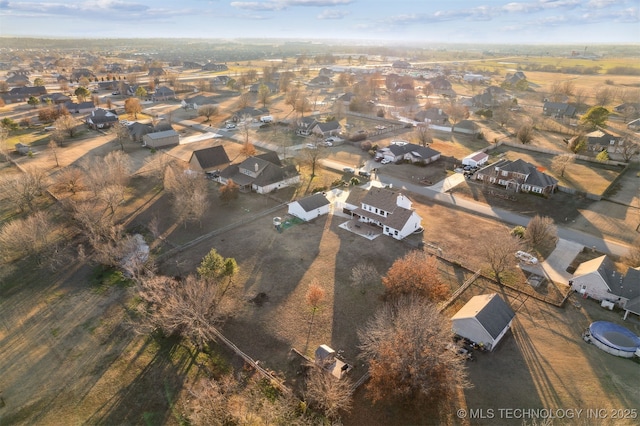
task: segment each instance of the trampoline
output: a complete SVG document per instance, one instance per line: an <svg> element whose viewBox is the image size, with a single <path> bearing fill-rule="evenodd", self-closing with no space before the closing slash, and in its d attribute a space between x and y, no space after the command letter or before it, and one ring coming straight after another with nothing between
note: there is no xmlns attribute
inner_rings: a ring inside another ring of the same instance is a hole
<svg viewBox="0 0 640 426"><path fill-rule="evenodd" d="M636 352L640 349L640 338L626 328L617 324L605 321L596 321L591 324L586 334L590 342L605 351L614 355L629 358L633 357Z"/></svg>

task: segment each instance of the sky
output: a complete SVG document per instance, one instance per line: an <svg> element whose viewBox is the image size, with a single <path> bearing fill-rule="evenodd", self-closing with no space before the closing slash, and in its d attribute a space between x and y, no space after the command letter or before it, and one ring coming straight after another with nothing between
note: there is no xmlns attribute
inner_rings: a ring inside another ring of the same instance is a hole
<svg viewBox="0 0 640 426"><path fill-rule="evenodd" d="M225 39L250 38L322 39L375 41L380 40L428 43L561 44L573 43L588 44L600 43L613 44L640 43L640 0L536 0L514 1L490 0L271 0L241 1L209 0L62 0L51 1L25 0L20 1L0 0L0 36L23 36L69 38L148 38L152 37Z"/></svg>

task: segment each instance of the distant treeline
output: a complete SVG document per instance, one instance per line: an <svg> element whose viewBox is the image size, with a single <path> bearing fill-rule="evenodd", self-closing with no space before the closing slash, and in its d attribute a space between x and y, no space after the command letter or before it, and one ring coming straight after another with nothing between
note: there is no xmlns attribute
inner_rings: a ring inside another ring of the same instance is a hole
<svg viewBox="0 0 640 426"><path fill-rule="evenodd" d="M587 67L579 65L571 66L557 66L549 64L528 64L523 67L525 71L536 71L540 72L561 73L571 74L592 75L598 74L601 70L603 68L599 66Z"/></svg>
<svg viewBox="0 0 640 426"><path fill-rule="evenodd" d="M640 68L633 67L629 66L617 66L607 70L607 74L614 75L632 75L636 76L640 75Z"/></svg>

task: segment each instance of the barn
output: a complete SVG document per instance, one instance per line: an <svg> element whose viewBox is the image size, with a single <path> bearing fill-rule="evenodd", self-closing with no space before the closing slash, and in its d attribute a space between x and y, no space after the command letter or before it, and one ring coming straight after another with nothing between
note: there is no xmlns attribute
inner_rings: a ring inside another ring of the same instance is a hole
<svg viewBox="0 0 640 426"><path fill-rule="evenodd" d="M329 213L330 206L330 202L323 193L315 193L315 194L293 202L289 203L288 208L288 213L291 215L307 221L314 219L319 216Z"/></svg>
<svg viewBox="0 0 640 426"><path fill-rule="evenodd" d="M452 318L452 325L454 333L460 336L468 339L492 351L510 328L512 321L515 316L514 312L497 293L483 295L475 296L456 313Z"/></svg>

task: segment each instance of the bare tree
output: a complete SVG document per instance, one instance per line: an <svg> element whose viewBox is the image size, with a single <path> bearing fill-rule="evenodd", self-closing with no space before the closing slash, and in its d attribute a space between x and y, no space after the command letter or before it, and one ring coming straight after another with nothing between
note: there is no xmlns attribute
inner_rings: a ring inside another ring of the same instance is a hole
<svg viewBox="0 0 640 426"><path fill-rule="evenodd" d="M306 390L305 394L309 401L311 406L316 408L323 412L328 419L335 420L339 419L341 413L346 413L351 410L352 404L354 388L352 382L347 378L337 379L326 371L318 367L312 367L305 381L306 385Z"/></svg>
<svg viewBox="0 0 640 426"><path fill-rule="evenodd" d="M415 137L418 142L420 146L427 146L433 142L433 133L430 128L428 124L422 124L422 123L416 126L415 133Z"/></svg>
<svg viewBox="0 0 640 426"><path fill-rule="evenodd" d="M513 115L510 109L512 106L512 101L506 101L499 104L493 111L493 119L499 124L501 128L504 128L505 126L510 124L513 118Z"/></svg>
<svg viewBox="0 0 640 426"><path fill-rule="evenodd" d="M199 116L203 116L206 117L206 121L210 121L210 117L217 115L219 110L218 106L214 105L203 105L199 107L197 112Z"/></svg>
<svg viewBox="0 0 640 426"><path fill-rule="evenodd" d="M432 301L444 300L449 294L449 289L443 282L437 264L437 258L428 254L423 251L414 250L409 252L404 256L393 263L386 275L381 279L386 289L386 294L392 298L396 298L407 295L412 295Z"/></svg>
<svg viewBox="0 0 640 426"><path fill-rule="evenodd" d="M120 147L123 152L125 149L125 145L124 145L126 141L131 140L131 136L129 132L128 127L120 122L117 122L113 127L113 133L115 134L116 140Z"/></svg>
<svg viewBox="0 0 640 426"><path fill-rule="evenodd" d="M191 341L200 351L206 343L217 338L218 332L215 327L222 322L222 313L218 305L216 288L204 280L191 275L180 281L164 276L154 275L156 276L144 277L138 283L138 295L143 302L139 308L142 329L147 331L156 330L161 330L167 335L179 335Z"/></svg>
<svg viewBox="0 0 640 426"><path fill-rule="evenodd" d="M249 93L244 93L238 97L238 108L243 109L241 108L245 108L249 106L251 102L251 97Z"/></svg>
<svg viewBox="0 0 640 426"><path fill-rule="evenodd" d="M49 149L53 157L56 164L56 167L60 167L57 154L58 143L54 140L50 140L47 146L48 146Z"/></svg>
<svg viewBox="0 0 640 426"><path fill-rule="evenodd" d="M625 134L622 139L620 145L618 145L618 152L622 155L623 161L628 162L637 154L640 153L640 145L634 137L628 134Z"/></svg>
<svg viewBox="0 0 640 426"><path fill-rule="evenodd" d="M36 256L39 263L41 258L39 255L48 250L52 245L54 238L55 226L49 218L46 212L38 211L23 219L16 219L4 224L0 229L0 253L5 260L11 260L20 258L26 256Z"/></svg>
<svg viewBox="0 0 640 426"><path fill-rule="evenodd" d="M562 155L558 155L554 157L551 163L551 167L552 171L558 174L563 178L567 167L575 161L575 157L570 154L564 154Z"/></svg>
<svg viewBox="0 0 640 426"><path fill-rule="evenodd" d="M170 195L172 199L173 208L179 223L186 223L190 221L200 221L206 212L209 204L207 193L207 183L203 176L193 172L183 167L174 166L166 169L164 184L165 189Z"/></svg>
<svg viewBox="0 0 640 426"><path fill-rule="evenodd" d="M262 105L264 108L269 103L269 99L271 95L271 92L269 88L266 84L262 84L259 86L258 93L258 99L259 101Z"/></svg>
<svg viewBox="0 0 640 426"><path fill-rule="evenodd" d="M54 120L53 126L58 130L65 133L69 138L73 138L78 131L78 123L76 119L70 115L63 115Z"/></svg>
<svg viewBox="0 0 640 426"><path fill-rule="evenodd" d="M451 125L452 133L455 129L455 125L461 121L461 120L466 119L469 115L468 109L464 106L453 99L452 99L446 107L444 108L449 117L449 121L451 122L452 127Z"/></svg>
<svg viewBox="0 0 640 426"><path fill-rule="evenodd" d="M144 169L145 173L156 178L160 183L164 184L164 179L167 169L173 165L175 161L173 158L161 151L158 151L145 158L145 164Z"/></svg>
<svg viewBox="0 0 640 426"><path fill-rule="evenodd" d="M251 133L251 125L253 118L248 114L244 114L240 117L238 129L241 134L242 134L244 141L245 144L249 142L249 138Z"/></svg>
<svg viewBox="0 0 640 426"><path fill-rule="evenodd" d="M364 294L366 291L366 289L378 283L380 283L381 277L373 263L364 261L359 263L354 266L351 272L351 281L354 286L361 289L359 290Z"/></svg>
<svg viewBox="0 0 640 426"><path fill-rule="evenodd" d="M616 95L614 91L610 87L602 86L597 88L595 94L595 98L597 105L603 107L607 105L612 102Z"/></svg>
<svg viewBox="0 0 640 426"><path fill-rule="evenodd" d="M80 168L74 166L70 166L65 168L55 175L54 182L55 180L55 187L57 191L70 192L74 194L83 188L82 181L84 174Z"/></svg>
<svg viewBox="0 0 640 426"><path fill-rule="evenodd" d="M515 266L515 252L521 249L522 245L520 238L510 235L509 230L502 232L493 232L486 235L478 244L478 249L481 250L498 284L502 285L503 274L510 268Z"/></svg>
<svg viewBox="0 0 640 426"><path fill-rule="evenodd" d="M226 424L233 424L233 417L229 409L229 401L236 393L238 385L231 374L223 376L220 380L209 378L203 378L187 389L190 395L187 411L190 425L198 426L222 426Z"/></svg>
<svg viewBox="0 0 640 426"><path fill-rule="evenodd" d="M524 238L529 244L531 246L535 248L542 248L549 246L555 245L558 238L557 235L557 229L553 221L550 217L535 215L529 222L526 228Z"/></svg>
<svg viewBox="0 0 640 426"><path fill-rule="evenodd" d="M86 187L94 193L97 197L101 190L108 186L115 185L127 186L129 180L131 175L132 163L130 157L122 151L113 151L103 158L95 156L93 157L87 157L80 162L80 166L85 175L84 180Z"/></svg>
<svg viewBox="0 0 640 426"><path fill-rule="evenodd" d="M44 192L48 184L48 180L44 171L40 170L34 166L28 166L24 168L24 172L18 174L5 176L0 180L0 184L3 188L6 197L23 212L27 209L35 211L34 201Z"/></svg>
<svg viewBox="0 0 640 426"><path fill-rule="evenodd" d="M301 163L309 165L311 168L311 178L314 178L316 176L315 171L318 164L319 160L325 157L327 153L325 149L321 146L316 145L314 148L306 147L299 151L299 160Z"/></svg>
<svg viewBox="0 0 640 426"><path fill-rule="evenodd" d="M8 161L10 159L9 146L8 144L9 130L4 127L0 126L0 155L3 157L4 161Z"/></svg>
<svg viewBox="0 0 640 426"><path fill-rule="evenodd" d="M534 132L533 126L530 124L526 123L522 125L521 125L517 132L516 137L522 144L527 144L531 142L533 140Z"/></svg>
<svg viewBox="0 0 640 426"><path fill-rule="evenodd" d="M402 297L391 304L385 304L363 328L357 332L360 342L361 356L368 362L371 379L367 385L368 392L374 402L391 399L420 403L423 399L436 400L445 400L452 396L460 389L469 387L464 361L456 352L449 349L453 341L453 333L450 320L439 312L434 304L426 302L422 299Z"/></svg>

